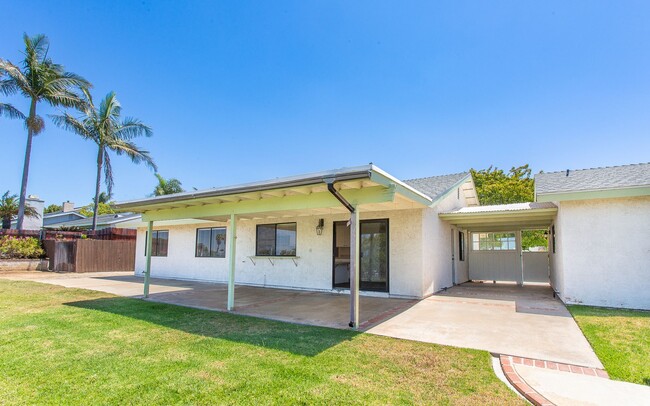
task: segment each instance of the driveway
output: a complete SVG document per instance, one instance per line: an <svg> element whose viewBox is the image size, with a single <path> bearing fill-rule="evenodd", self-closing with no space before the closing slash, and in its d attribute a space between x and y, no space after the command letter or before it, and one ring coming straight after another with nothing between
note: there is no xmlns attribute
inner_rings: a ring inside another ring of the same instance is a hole
<svg viewBox="0 0 650 406"><path fill-rule="evenodd" d="M547 286L529 286L521 287L506 284L466 283L420 301L416 305L369 329L369 333L446 345L485 350L495 353L597 368L602 368L602 365L572 317L560 300L554 298L551 288Z"/></svg>

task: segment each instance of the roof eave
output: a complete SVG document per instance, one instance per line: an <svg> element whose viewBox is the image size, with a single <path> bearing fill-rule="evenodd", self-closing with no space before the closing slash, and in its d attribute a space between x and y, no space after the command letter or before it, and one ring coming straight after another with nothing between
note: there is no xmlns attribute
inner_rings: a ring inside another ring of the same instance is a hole
<svg viewBox="0 0 650 406"><path fill-rule="evenodd" d="M564 201L597 199L610 198L635 197L644 196L650 196L650 186L633 186L633 187L587 190L559 192L551 192L537 193L536 198L536 202L545 202Z"/></svg>

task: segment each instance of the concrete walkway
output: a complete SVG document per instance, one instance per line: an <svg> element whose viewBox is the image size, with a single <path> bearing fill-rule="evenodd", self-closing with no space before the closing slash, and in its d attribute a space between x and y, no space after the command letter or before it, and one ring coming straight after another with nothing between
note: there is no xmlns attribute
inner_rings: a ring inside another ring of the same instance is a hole
<svg viewBox="0 0 650 406"><path fill-rule="evenodd" d="M512 285L465 283L423 300L407 310L368 330L370 333L452 346L485 350L496 353L598 368L602 365L567 309L558 299L553 298L552 290L547 286L530 286L520 287Z"/></svg>
<svg viewBox="0 0 650 406"><path fill-rule="evenodd" d="M520 380L519 390L523 387L529 387L533 390L528 393L534 404L577 405L645 405L650 404L650 386L640 385L625 382L610 380L592 372L588 373L571 369L569 371L556 368L541 367L534 365L527 365L520 363L512 363L512 368Z"/></svg>

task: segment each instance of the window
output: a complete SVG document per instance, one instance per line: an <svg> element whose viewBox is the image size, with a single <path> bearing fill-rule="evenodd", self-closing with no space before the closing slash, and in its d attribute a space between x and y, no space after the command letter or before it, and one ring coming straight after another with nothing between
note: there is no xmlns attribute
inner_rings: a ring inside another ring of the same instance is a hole
<svg viewBox="0 0 650 406"><path fill-rule="evenodd" d="M465 253L465 248L464 233L463 231L459 231L458 238L459 244L458 242L459 254L459 261L464 261Z"/></svg>
<svg viewBox="0 0 650 406"><path fill-rule="evenodd" d="M296 256L296 223L281 223L279 224L271 224L257 225L256 242L256 256Z"/></svg>
<svg viewBox="0 0 650 406"><path fill-rule="evenodd" d="M168 252L168 239L169 234L168 230L156 230L152 232L152 256L167 256ZM147 254L147 247L148 231L145 235L145 257Z"/></svg>
<svg viewBox="0 0 650 406"><path fill-rule="evenodd" d="M196 246L195 257L210 257L225 258L226 238L226 227L221 227L219 228L209 228L197 229L196 242Z"/></svg>
<svg viewBox="0 0 650 406"><path fill-rule="evenodd" d="M476 251L495 251L516 250L515 233L472 233L472 249Z"/></svg>

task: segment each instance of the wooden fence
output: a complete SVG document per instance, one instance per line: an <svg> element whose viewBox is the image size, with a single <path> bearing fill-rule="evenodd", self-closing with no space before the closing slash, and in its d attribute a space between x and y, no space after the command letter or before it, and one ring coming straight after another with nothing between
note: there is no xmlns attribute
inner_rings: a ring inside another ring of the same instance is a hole
<svg viewBox="0 0 650 406"><path fill-rule="evenodd" d="M133 271L135 264L135 240L101 240L77 239L75 240L45 240L44 245L49 258L49 269L58 272L104 272Z"/></svg>
<svg viewBox="0 0 650 406"><path fill-rule="evenodd" d="M90 230L84 231L69 231L47 230L24 230L20 231L13 229L0 229L0 236L7 235L18 237L34 237L43 240L53 239L62 240L87 239L102 240L135 240L137 235L137 230L131 229L109 228L94 231Z"/></svg>

